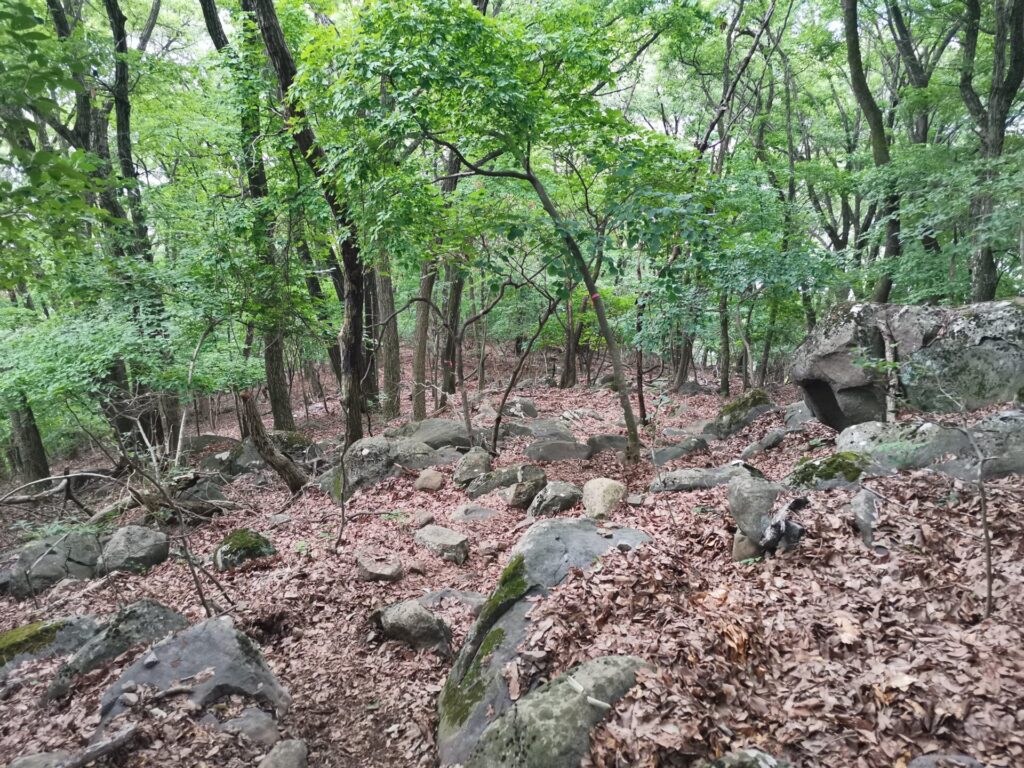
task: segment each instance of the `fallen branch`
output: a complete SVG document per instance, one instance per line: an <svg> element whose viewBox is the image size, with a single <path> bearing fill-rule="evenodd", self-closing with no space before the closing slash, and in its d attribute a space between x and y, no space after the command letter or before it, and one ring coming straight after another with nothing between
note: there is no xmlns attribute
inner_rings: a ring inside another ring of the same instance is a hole
<svg viewBox="0 0 1024 768"><path fill-rule="evenodd" d="M81 768L125 746L134 739L138 732L138 728L135 724L127 726L113 736L109 738L91 745L77 755L55 764L58 768Z"/></svg>

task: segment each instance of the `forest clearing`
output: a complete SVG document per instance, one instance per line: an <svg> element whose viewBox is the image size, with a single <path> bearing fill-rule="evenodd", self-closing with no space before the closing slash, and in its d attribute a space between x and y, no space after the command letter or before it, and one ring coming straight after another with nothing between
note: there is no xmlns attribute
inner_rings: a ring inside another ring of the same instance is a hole
<svg viewBox="0 0 1024 768"><path fill-rule="evenodd" d="M285 768L690 768L1013 768L1024 755L1024 0L553 0L101 0L6 0L0 11L0 762L18 768L183 766Z"/></svg>

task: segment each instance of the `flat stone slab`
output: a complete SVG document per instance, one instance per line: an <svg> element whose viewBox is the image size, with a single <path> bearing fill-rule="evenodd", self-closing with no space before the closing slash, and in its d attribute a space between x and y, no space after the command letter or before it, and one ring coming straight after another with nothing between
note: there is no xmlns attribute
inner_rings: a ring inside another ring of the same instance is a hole
<svg viewBox="0 0 1024 768"><path fill-rule="evenodd" d="M589 445L570 440L549 439L545 438L531 444L525 450L526 456L533 461L542 462L550 462L572 460L583 460L589 458L591 454L591 449Z"/></svg>
<svg viewBox="0 0 1024 768"><path fill-rule="evenodd" d="M427 525L417 531L414 537L415 541L443 559L458 564L464 563L469 558L469 549L467 537L453 530L437 525Z"/></svg>
<svg viewBox="0 0 1024 768"><path fill-rule="evenodd" d="M678 459L699 451L706 450L708 446L707 441L700 437L690 437L680 442L659 448L653 452L653 464L660 466L666 464L673 460Z"/></svg>
<svg viewBox="0 0 1024 768"><path fill-rule="evenodd" d="M713 468L689 468L677 470L665 474L651 483L650 492L683 492L695 490L701 490L729 483L733 478L747 476L755 473L752 469L741 463L735 463Z"/></svg>
<svg viewBox="0 0 1024 768"><path fill-rule="evenodd" d="M476 521L487 520L498 516L503 513L496 510L476 504L464 504L460 506L449 516L451 520L459 522L466 521Z"/></svg>

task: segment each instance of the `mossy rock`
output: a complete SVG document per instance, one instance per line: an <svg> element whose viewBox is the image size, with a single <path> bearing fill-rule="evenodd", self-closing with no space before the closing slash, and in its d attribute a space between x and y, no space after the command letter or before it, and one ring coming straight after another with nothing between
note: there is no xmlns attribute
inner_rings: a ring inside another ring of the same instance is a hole
<svg viewBox="0 0 1024 768"><path fill-rule="evenodd" d="M57 634L66 624L66 620L45 620L28 624L0 634L0 668L5 665L17 656L24 654L32 654L44 649L55 641Z"/></svg>
<svg viewBox="0 0 1024 768"><path fill-rule="evenodd" d="M840 451L829 456L817 459L806 458L802 459L789 477L790 484L806 487L815 487L828 483L855 482L860 478L864 471L872 462L870 457L864 454L850 451Z"/></svg>
<svg viewBox="0 0 1024 768"><path fill-rule="evenodd" d="M710 429L713 433L722 438L727 437L753 422L758 416L774 407L767 393L762 389L754 388L724 406L719 413Z"/></svg>
<svg viewBox="0 0 1024 768"><path fill-rule="evenodd" d="M214 566L221 571L229 570L247 561L277 554L277 550L269 540L261 534L249 528L240 528L228 534L221 542L214 554Z"/></svg>
<svg viewBox="0 0 1024 768"><path fill-rule="evenodd" d="M504 641L505 633L503 629L498 628L492 630L485 636L466 673L460 682L456 683L452 677L448 678L440 694L439 711L446 726L451 727L461 726L484 695L487 683L481 673L482 662Z"/></svg>
<svg viewBox="0 0 1024 768"><path fill-rule="evenodd" d="M271 430L268 435L272 443L280 450L286 453L295 452L301 452L313 445L312 441L300 432L292 430Z"/></svg>

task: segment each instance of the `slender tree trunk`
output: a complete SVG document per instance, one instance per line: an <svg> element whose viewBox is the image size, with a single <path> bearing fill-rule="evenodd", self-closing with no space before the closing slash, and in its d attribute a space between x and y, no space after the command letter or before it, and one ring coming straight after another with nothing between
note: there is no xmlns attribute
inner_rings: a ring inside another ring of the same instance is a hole
<svg viewBox="0 0 1024 768"><path fill-rule="evenodd" d="M290 392L285 368L284 353L284 343L282 335L276 332L269 332L264 335L264 363L267 381L267 390L272 412L275 429L292 431L296 429L290 401Z"/></svg>
<svg viewBox="0 0 1024 768"><path fill-rule="evenodd" d="M673 382L673 389L677 392L681 390L686 383L692 359L693 345L693 337L688 333L683 333L683 342L678 364Z"/></svg>
<svg viewBox="0 0 1024 768"><path fill-rule="evenodd" d="M574 387L577 383L577 367L578 334L573 306L572 286L570 283L566 305L566 329L565 348L563 358L563 364L559 384L560 388L565 389Z"/></svg>
<svg viewBox="0 0 1024 768"><path fill-rule="evenodd" d="M45 450L33 411L25 398L21 396L19 406L9 412L11 424L11 439L15 461L15 469L25 483L47 478L51 474Z"/></svg>
<svg viewBox="0 0 1024 768"><path fill-rule="evenodd" d="M769 317L760 359L755 380L756 387L764 387L767 379L769 361L774 335L776 328L778 309L778 302L773 299L770 303Z"/></svg>
<svg viewBox="0 0 1024 768"><path fill-rule="evenodd" d="M382 253L379 265L375 272L377 282L376 291L380 320L383 324L379 330L379 350L382 375L382 388L381 409L383 418L388 419L398 417L400 409L401 365L397 317L395 315L394 288L391 277L389 260L386 253Z"/></svg>
<svg viewBox="0 0 1024 768"><path fill-rule="evenodd" d="M719 392L724 397L728 397L730 393L730 345L728 303L728 292L723 290L719 296L720 353L719 366Z"/></svg>
<svg viewBox="0 0 1024 768"><path fill-rule="evenodd" d="M245 391L240 394L242 422L257 451L267 464L271 466L284 481L292 493L298 493L310 480L303 469L276 448L268 436L257 409L256 401L251 392Z"/></svg>
<svg viewBox="0 0 1024 768"><path fill-rule="evenodd" d="M441 357L441 405L445 405L447 395L454 394L456 381L455 373L457 334L461 319L461 306L465 280L463 271L456 265L445 265L445 279L447 284L446 301L443 310L447 327L441 330L443 337Z"/></svg>
<svg viewBox="0 0 1024 768"><path fill-rule="evenodd" d="M377 289L376 268L365 273L363 282L364 290L365 320L367 331L364 335L368 343L364 355L364 373L362 377L363 399L367 406L375 408L379 404L380 390L377 354L379 349L378 332L379 309L377 299Z"/></svg>
<svg viewBox="0 0 1024 768"><path fill-rule="evenodd" d="M437 273L437 264L431 260L422 263L418 296L420 300L416 303L415 324L413 342L413 389L412 394L413 420L418 421L426 419L426 364L430 319L430 305Z"/></svg>
<svg viewBox="0 0 1024 768"><path fill-rule="evenodd" d="M308 294L313 302L317 316L323 328L324 340L324 347L328 355L332 371L340 387L342 381L341 360L341 352L337 340L337 334L331 327L325 302L325 296L319 278L315 273L313 261L307 242L303 239L299 241L297 249L301 260L307 271L305 279Z"/></svg>

